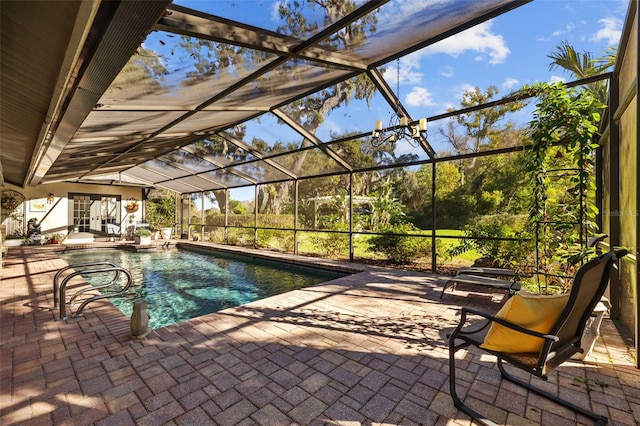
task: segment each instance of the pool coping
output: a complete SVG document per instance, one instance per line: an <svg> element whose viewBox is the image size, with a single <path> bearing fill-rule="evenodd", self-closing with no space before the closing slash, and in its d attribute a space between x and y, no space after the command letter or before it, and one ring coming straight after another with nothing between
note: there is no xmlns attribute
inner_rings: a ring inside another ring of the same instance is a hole
<svg viewBox="0 0 640 426"><path fill-rule="evenodd" d="M393 269L391 268L384 268L353 262L325 259L315 257L298 255L274 251L270 251L205 242L177 241L175 246L196 247L200 247L213 251L217 251L268 260L297 265L337 271L351 274L374 270Z"/></svg>

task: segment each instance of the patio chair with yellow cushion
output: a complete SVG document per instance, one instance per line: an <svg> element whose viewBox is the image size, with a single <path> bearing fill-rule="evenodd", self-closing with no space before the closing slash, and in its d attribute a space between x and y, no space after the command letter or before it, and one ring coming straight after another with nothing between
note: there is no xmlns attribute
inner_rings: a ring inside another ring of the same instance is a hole
<svg viewBox="0 0 640 426"><path fill-rule="evenodd" d="M497 365L502 377L539 395L592 419L597 424L606 424L608 419L572 402L561 399L556 395L536 387L525 380L515 377L506 371L503 362L547 381L547 374L577 353L583 352L581 342L586 323L606 289L614 262L628 253L625 249L606 253L586 263L576 272L570 293L547 296L528 296L516 294L507 301L495 316L469 308L462 308L460 323L449 336L449 352L450 390L454 405L482 424L491 425L496 424L465 404L459 396L456 387L456 352L470 346L474 346L497 357Z"/></svg>

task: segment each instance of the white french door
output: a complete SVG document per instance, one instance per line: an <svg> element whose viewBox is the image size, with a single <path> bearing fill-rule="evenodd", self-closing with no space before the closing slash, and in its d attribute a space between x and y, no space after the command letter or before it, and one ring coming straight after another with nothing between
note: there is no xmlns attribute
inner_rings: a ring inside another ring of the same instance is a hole
<svg viewBox="0 0 640 426"><path fill-rule="evenodd" d="M101 199L92 199L90 209L90 232L94 233L97 232L102 232L101 206Z"/></svg>
<svg viewBox="0 0 640 426"><path fill-rule="evenodd" d="M104 233L110 233L107 224L112 224L112 226L119 226L120 219L119 208L119 197L115 196L105 196L97 194L69 194L73 201L73 224L75 229L79 232L88 232L101 234Z"/></svg>

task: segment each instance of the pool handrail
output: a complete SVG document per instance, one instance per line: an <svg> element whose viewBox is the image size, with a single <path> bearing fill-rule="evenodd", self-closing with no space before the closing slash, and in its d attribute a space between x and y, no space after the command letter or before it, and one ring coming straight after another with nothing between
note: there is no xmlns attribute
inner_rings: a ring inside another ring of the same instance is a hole
<svg viewBox="0 0 640 426"><path fill-rule="evenodd" d="M127 283L120 291L104 294L94 296L82 302L72 317L79 317L83 316L83 309L91 302L102 299L119 296L123 294L128 290L131 285L133 281L132 277L129 271L124 268L118 267L117 270L123 272L127 277ZM99 288L105 287L106 285L93 287L94 289ZM116 269L108 269L104 271L112 271ZM93 272L101 272L98 270L90 270Z"/></svg>
<svg viewBox="0 0 640 426"><path fill-rule="evenodd" d="M53 308L55 309L59 308L59 299L58 295L59 289L59 281L62 274L69 269L73 269L92 266L108 265L114 267L118 267L118 265L112 262L108 261L96 261L90 262L79 263L67 266L60 269L55 275L53 279L53 294L54 304Z"/></svg>
<svg viewBox="0 0 640 426"><path fill-rule="evenodd" d="M119 280L120 276L120 270L111 268L107 269L104 269L104 272L115 272L114 278L108 283L104 284L91 284L91 287L87 287L79 290L72 295L69 299L68 304L72 305L75 299L82 294L96 290L104 288L109 287L114 284ZM97 272L103 272L99 270L95 270L89 269L80 271L81 274L87 273L87 270L90 273L94 271Z"/></svg>
<svg viewBox="0 0 640 426"><path fill-rule="evenodd" d="M76 311L71 316L76 317L82 316L83 309L92 301L108 298L122 295L131 287L133 280L130 272L126 269L117 265L106 268L84 269L74 272L65 277L59 287L60 315L59 313L60 320L67 320L67 315L66 310L67 306L66 297L66 287L71 279L78 275L85 274L93 274L109 272L115 272L116 274L113 280L108 283L90 287L90 288L81 289L72 296L71 301L79 295L88 291L107 287L112 285L120 278L120 272L127 276L126 284L118 291L105 294L100 294L89 298L82 302ZM95 262L99 264L105 262Z"/></svg>

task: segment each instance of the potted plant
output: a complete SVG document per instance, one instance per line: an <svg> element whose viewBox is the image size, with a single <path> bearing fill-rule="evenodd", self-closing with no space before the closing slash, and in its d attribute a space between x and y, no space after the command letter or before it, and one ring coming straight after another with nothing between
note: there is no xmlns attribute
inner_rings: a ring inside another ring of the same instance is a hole
<svg viewBox="0 0 640 426"><path fill-rule="evenodd" d="M146 203L146 214L149 225L159 230L163 239L170 240L173 232L173 225L175 221L175 200L171 197L166 195L149 198Z"/></svg>
<svg viewBox="0 0 640 426"><path fill-rule="evenodd" d="M137 212L139 208L139 204L137 200L133 199L129 200L125 203L125 211L129 214L131 214Z"/></svg>
<svg viewBox="0 0 640 426"><path fill-rule="evenodd" d="M173 228L171 227L163 227L159 229L162 237L162 239L169 240L171 239L173 231Z"/></svg>
<svg viewBox="0 0 640 426"><path fill-rule="evenodd" d="M159 238L160 230L154 226L150 226L149 228L151 232L151 239L154 240L158 240Z"/></svg>
<svg viewBox="0 0 640 426"><path fill-rule="evenodd" d="M146 228L138 228L134 233L134 240L135 244L140 245L147 245L151 244L151 236L152 234L150 230Z"/></svg>
<svg viewBox="0 0 640 426"><path fill-rule="evenodd" d="M53 233L48 235L47 240L49 244L59 244L63 239L63 238L62 234L58 233Z"/></svg>

